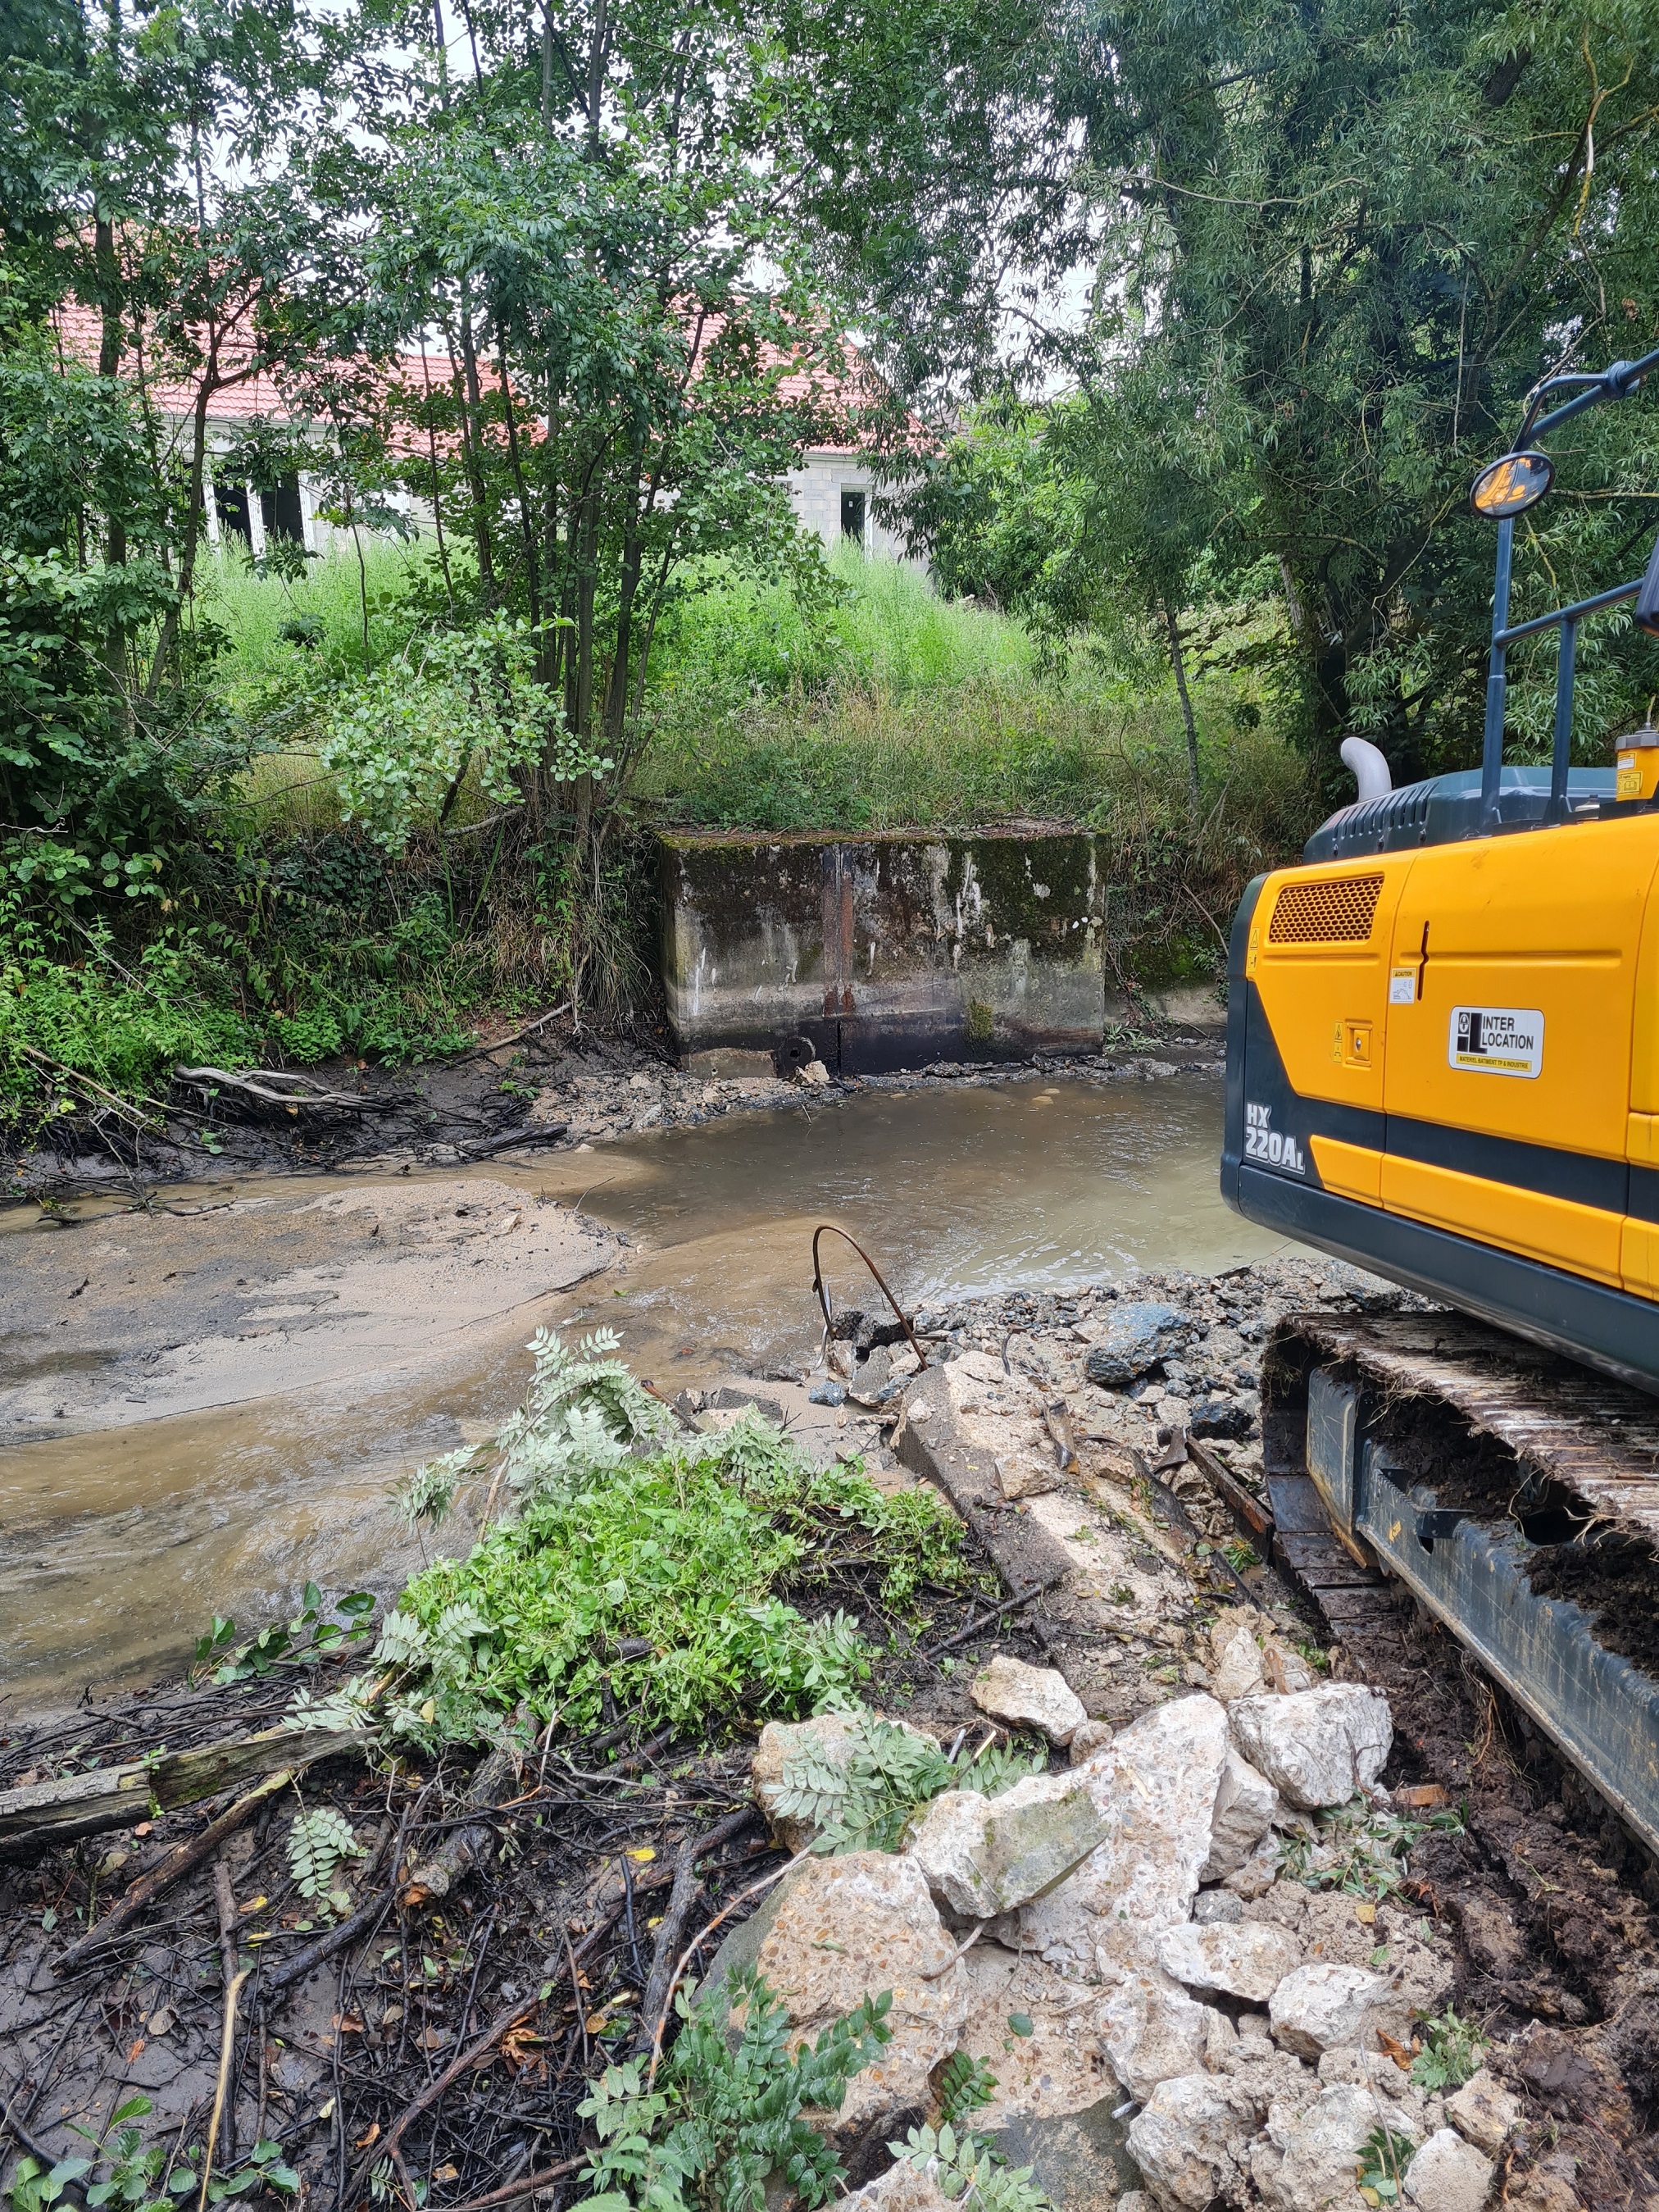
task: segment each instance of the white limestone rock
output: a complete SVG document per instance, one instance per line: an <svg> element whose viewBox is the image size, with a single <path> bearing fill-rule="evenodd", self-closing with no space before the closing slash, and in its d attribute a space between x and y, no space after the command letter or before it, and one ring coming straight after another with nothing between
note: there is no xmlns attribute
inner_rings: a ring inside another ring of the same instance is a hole
<svg viewBox="0 0 1659 2212"><path fill-rule="evenodd" d="M930 2074L959 2045L969 2012L968 1990L954 1938L945 1929L921 1869L907 1857L868 1851L806 1862L789 1878L755 1960L760 1973L787 2006L791 2048L817 2036L869 1995L891 1990L890 2039L871 2065L854 2076L830 2131L839 2145L886 2140L931 2103Z"/></svg>
<svg viewBox="0 0 1659 2212"><path fill-rule="evenodd" d="M1251 2148L1249 2169L1262 2202L1277 2212L1368 2212L1356 2180L1362 2147L1380 2120L1373 2094L1353 2084L1327 2087L1309 2102L1293 2099L1273 2103L1263 2134ZM1408 2115L1395 2110L1389 2112L1389 2127L1414 2143L1418 2136Z"/></svg>
<svg viewBox="0 0 1659 2212"><path fill-rule="evenodd" d="M1161 2081L1127 2130L1127 2146L1154 2204L1170 2212L1205 2212L1216 2198L1231 2195L1246 2171L1254 2114L1232 2085L1215 2076L1197 2073Z"/></svg>
<svg viewBox="0 0 1659 2212"><path fill-rule="evenodd" d="M1213 1692L1224 1705L1258 1692L1263 1688L1261 1648L1244 1616L1231 1611L1221 1613L1212 1626L1210 1635L1212 1655L1211 1676Z"/></svg>
<svg viewBox="0 0 1659 2212"><path fill-rule="evenodd" d="M1261 1922L1244 1920L1237 1923L1176 1926L1160 1932L1154 1944L1158 1964L1172 1978L1188 1988L1216 1991L1259 2004L1269 2001L1277 1989L1301 1965L1301 1949L1283 1929Z"/></svg>
<svg viewBox="0 0 1659 2212"><path fill-rule="evenodd" d="M991 1717L1011 1728L1036 1728L1057 1747L1066 1747L1088 1717L1081 1701L1057 1669L1032 1667L1008 1655L998 1654L974 1680L970 1692L974 1703Z"/></svg>
<svg viewBox="0 0 1659 2212"><path fill-rule="evenodd" d="M1231 2024L1212 2008L1200 2003L1156 1968L1129 1972L1107 1999L1102 2013L1102 2037L1115 2074L1126 2092L1144 2105L1162 2081L1211 2069L1209 2055L1218 2023L1229 2030Z"/></svg>
<svg viewBox="0 0 1659 2212"><path fill-rule="evenodd" d="M1336 1807L1376 1782L1392 1744L1392 1722L1387 1698L1379 1692L1355 1683L1331 1683L1287 1695L1259 1694L1242 1698L1232 1706L1230 1717L1234 1741L1243 1756L1272 1783L1288 1803L1303 1810Z"/></svg>
<svg viewBox="0 0 1659 2212"><path fill-rule="evenodd" d="M1212 1817L1211 1851L1200 1873L1201 1882L1217 1882L1240 1869L1271 1825L1280 1806L1277 1789L1230 1745L1224 1759Z"/></svg>
<svg viewBox="0 0 1659 2212"><path fill-rule="evenodd" d="M1454 2128L1443 2127L1431 2136L1413 2156L1402 2179L1405 2198L1425 2212L1482 2212L1495 2169L1493 2161L1471 2145Z"/></svg>
<svg viewBox="0 0 1659 2212"><path fill-rule="evenodd" d="M1322 1961L1298 1967L1278 1984L1268 2005L1273 2035L1280 2046L1300 2057L1316 2058L1328 2051L1371 2046L1375 2043L1374 2011L1389 1986L1383 1978L1364 1967Z"/></svg>
<svg viewBox="0 0 1659 2212"><path fill-rule="evenodd" d="M1446 2118L1460 2134L1480 2152L1495 2159L1510 2130L1518 2123L1522 2111L1518 2100L1484 2067L1445 2100Z"/></svg>
<svg viewBox="0 0 1659 2212"><path fill-rule="evenodd" d="M1211 1696L1197 1694L1172 1700L1147 1712L1072 1774L1086 1787L1108 1829L1105 1838L1065 1881L1020 1915L1023 1942L1078 1978L1109 1973L1118 1966L1155 1965L1153 1941L1162 1929L1186 1921L1211 1847L1211 1820L1227 1745L1225 1710Z"/></svg>
<svg viewBox="0 0 1659 2212"><path fill-rule="evenodd" d="M1041 1899L1072 1873L1106 1838L1108 1825L1076 1771L1063 1775L1030 1775L992 1800L974 1790L947 1791L927 1806L907 1847L907 1856L921 1870L933 1893L958 1915L987 1919Z"/></svg>

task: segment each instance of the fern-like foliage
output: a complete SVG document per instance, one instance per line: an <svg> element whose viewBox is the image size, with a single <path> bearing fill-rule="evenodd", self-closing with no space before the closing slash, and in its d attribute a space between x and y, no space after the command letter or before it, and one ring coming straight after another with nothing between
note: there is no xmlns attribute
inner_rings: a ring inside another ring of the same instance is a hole
<svg viewBox="0 0 1659 2212"><path fill-rule="evenodd" d="M866 1850L897 1850L918 1812L947 1790L972 1789L988 1797L999 1795L1026 1775L1043 1771L1044 1755L996 1746L952 1760L936 1742L866 1712L858 1715L845 1750L828 1754L808 1741L790 1758L781 1771L776 1809L782 1815L808 1823L820 1830L812 1849L823 1856Z"/></svg>
<svg viewBox="0 0 1659 2212"><path fill-rule="evenodd" d="M536 1367L523 1403L497 1434L501 1470L507 1489L520 1504L565 1500L587 1487L596 1475L621 1464L639 1443L660 1449L674 1431L673 1417L616 1356L622 1340L611 1330L598 1330L583 1338L573 1350L552 1330L540 1329L529 1346Z"/></svg>
<svg viewBox="0 0 1659 2212"><path fill-rule="evenodd" d="M959 2050L950 2057L940 2069L938 2081L940 2118L944 2124L953 2125L990 2102L998 2081L985 2062Z"/></svg>
<svg viewBox="0 0 1659 2212"><path fill-rule="evenodd" d="M295 1814L290 1827L287 1847L289 1867L300 1895L311 1900L328 1896L341 1863L348 1857L362 1855L362 1850L344 1817L333 1808L323 1807Z"/></svg>
<svg viewBox="0 0 1659 2212"><path fill-rule="evenodd" d="M1050 2198L1033 2179L1032 2167L1012 2168L1002 2162L984 2138L956 2130L947 2121L937 2129L925 2126L912 2129L903 2144L889 2144L893 2155L933 2180L944 2197L973 2212L1055 2212Z"/></svg>
<svg viewBox="0 0 1659 2212"><path fill-rule="evenodd" d="M775 2177L809 2211L830 2201L844 2176L830 2147L803 2113L839 2111L848 2083L891 2037L885 2022L891 1993L872 1997L825 2030L813 2046L788 2053L787 2008L752 1967L726 1984L729 2015L710 2001L679 2002L682 2028L651 2087L640 2060L609 2069L578 2110L600 2139L583 2175L591 2192L574 2210L579 2212L763 2212L769 2181ZM734 2049L727 2040L726 2021L742 2024Z"/></svg>
<svg viewBox="0 0 1659 2212"><path fill-rule="evenodd" d="M283 1715L282 1727L296 1731L322 1730L372 1732L375 1726L375 1716L356 1684L349 1681L321 1696L302 1686L290 1701Z"/></svg>
<svg viewBox="0 0 1659 2212"><path fill-rule="evenodd" d="M470 1444L427 1463L394 1484L390 1493L395 1509L412 1533L422 1522L436 1529L451 1512L461 1479L472 1467L478 1457L478 1448Z"/></svg>

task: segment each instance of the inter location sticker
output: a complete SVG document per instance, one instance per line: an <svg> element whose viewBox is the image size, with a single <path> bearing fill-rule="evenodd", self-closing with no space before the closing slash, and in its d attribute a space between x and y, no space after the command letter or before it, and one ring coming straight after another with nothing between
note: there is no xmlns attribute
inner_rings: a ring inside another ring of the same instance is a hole
<svg viewBox="0 0 1659 2212"><path fill-rule="evenodd" d="M1449 1064L1455 1069L1525 1079L1536 1079L1540 1073L1544 1040L1544 1017L1540 1010L1458 1006L1451 1008L1448 1050Z"/></svg>

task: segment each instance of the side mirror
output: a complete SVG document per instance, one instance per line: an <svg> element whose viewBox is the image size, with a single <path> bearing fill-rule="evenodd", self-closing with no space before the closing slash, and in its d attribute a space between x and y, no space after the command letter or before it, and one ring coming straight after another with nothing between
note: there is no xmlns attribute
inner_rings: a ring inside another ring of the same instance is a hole
<svg viewBox="0 0 1659 2212"><path fill-rule="evenodd" d="M1511 453L1486 465L1474 480L1469 496L1473 511L1489 520L1504 520L1524 513L1542 499L1550 489L1553 476L1553 463L1547 453L1535 449Z"/></svg>

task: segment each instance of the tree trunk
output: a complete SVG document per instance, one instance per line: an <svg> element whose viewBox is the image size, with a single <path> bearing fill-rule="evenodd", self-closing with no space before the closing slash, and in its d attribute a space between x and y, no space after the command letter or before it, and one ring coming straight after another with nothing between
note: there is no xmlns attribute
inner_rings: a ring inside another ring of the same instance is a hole
<svg viewBox="0 0 1659 2212"><path fill-rule="evenodd" d="M493 609L497 602L483 469L481 436L481 395L470 307L463 279L459 331L465 393L463 443L468 482L473 501L475 536L478 552L480 580L487 605Z"/></svg>
<svg viewBox="0 0 1659 2212"><path fill-rule="evenodd" d="M152 700L159 690L162 676L176 647L183 609L191 589L198 545L204 523L207 417L212 398L221 387L217 375L218 332L210 325L208 354L195 405L187 508L175 594L165 617L146 686L145 697Z"/></svg>
<svg viewBox="0 0 1659 2212"><path fill-rule="evenodd" d="M1194 819L1198 817L1200 804L1198 739L1194 713L1188 688L1178 622L1172 603L1167 597L1162 602L1173 669L1184 724L1188 770L1189 803Z"/></svg>

